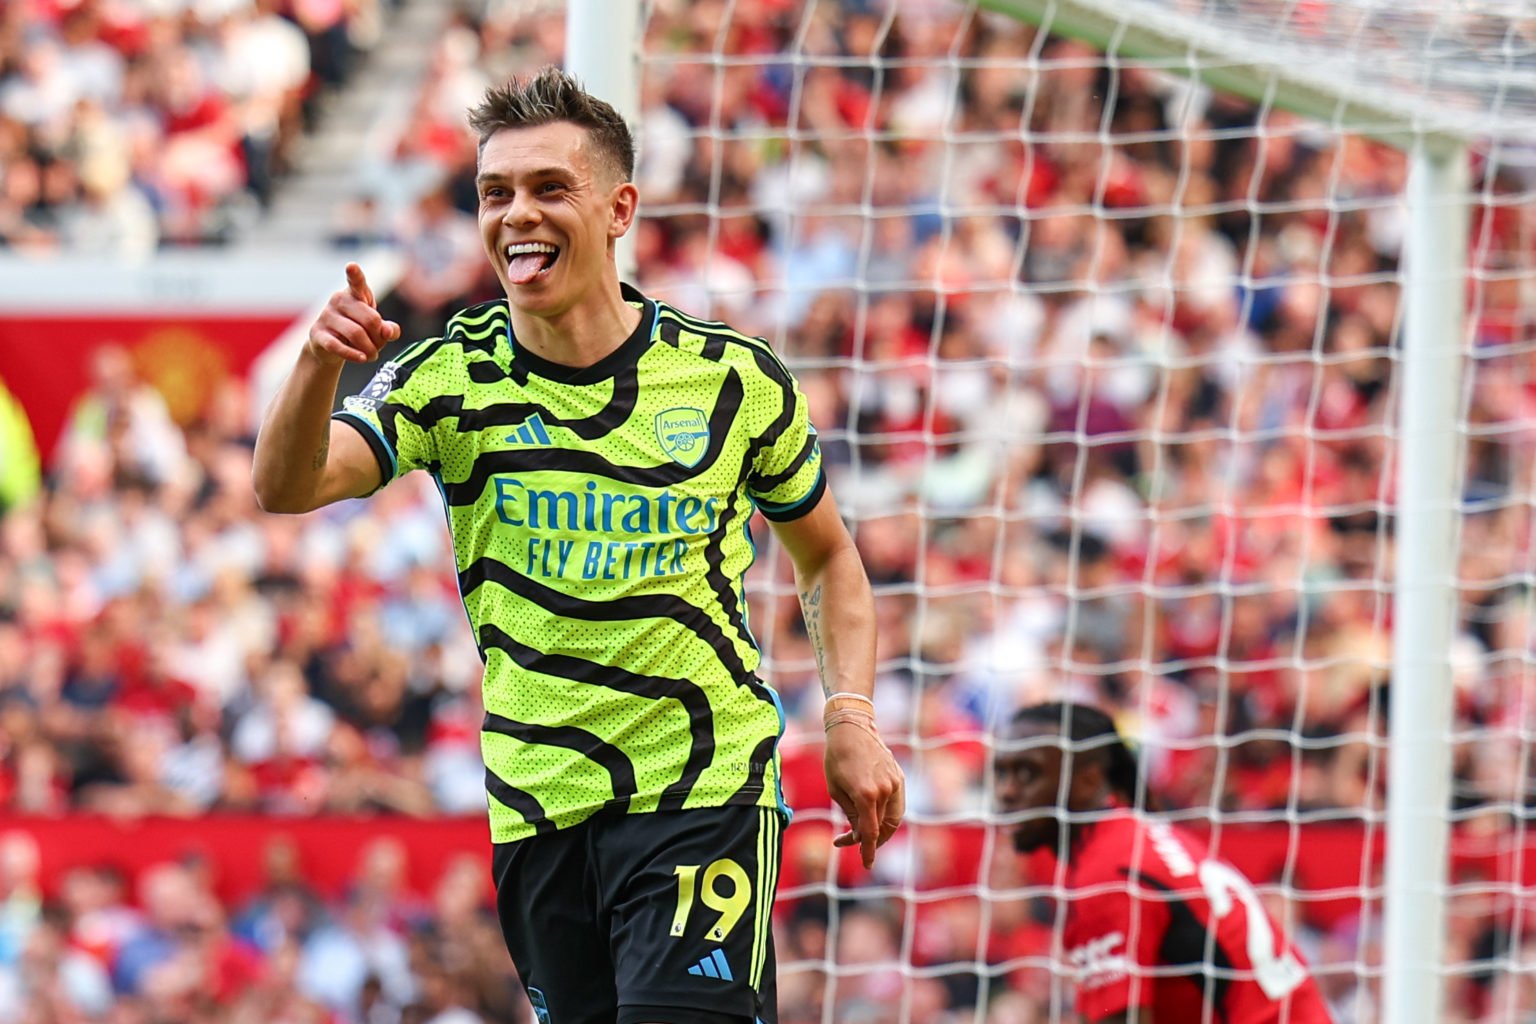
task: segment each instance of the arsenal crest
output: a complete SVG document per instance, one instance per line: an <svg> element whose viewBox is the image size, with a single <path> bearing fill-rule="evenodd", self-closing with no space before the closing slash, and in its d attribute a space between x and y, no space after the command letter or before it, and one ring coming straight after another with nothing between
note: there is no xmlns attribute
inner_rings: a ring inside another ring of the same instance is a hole
<svg viewBox="0 0 1536 1024"><path fill-rule="evenodd" d="M704 456L709 444L710 430L707 418L702 410L689 407L675 407L656 414L655 421L656 435L664 452L678 463L689 468L697 466Z"/></svg>

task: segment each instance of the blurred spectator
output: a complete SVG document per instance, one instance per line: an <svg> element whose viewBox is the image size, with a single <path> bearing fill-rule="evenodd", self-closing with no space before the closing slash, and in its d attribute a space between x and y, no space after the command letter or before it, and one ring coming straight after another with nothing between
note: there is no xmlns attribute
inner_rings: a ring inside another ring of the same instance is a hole
<svg viewBox="0 0 1536 1024"><path fill-rule="evenodd" d="M69 945L60 921L51 914L38 920L28 933L21 954L13 968L0 967L0 1021L21 1021L26 1019L20 1011L28 1007L47 1007L85 1020L100 1019L112 1008L114 1001L113 987L107 970L91 956Z"/></svg>
<svg viewBox="0 0 1536 1024"><path fill-rule="evenodd" d="M112 470L158 483L168 483L183 466L186 440L168 413L163 397L151 386L142 382L127 351L115 345L98 346L91 358L91 383L89 389L75 400L60 438L53 469L64 477L87 472L80 462L99 459L99 449L108 448L113 456Z"/></svg>
<svg viewBox="0 0 1536 1024"><path fill-rule="evenodd" d="M250 189L264 206L270 203L276 176L288 166L292 144L301 129L301 102L307 87L310 71L310 44L302 29L281 14L280 0L256 0L248 4L236 1L228 4L213 29L218 42L217 74L219 87L234 103L241 132L240 147Z"/></svg>
<svg viewBox="0 0 1536 1024"><path fill-rule="evenodd" d="M341 248L363 247L377 245L392 244L397 240L394 230L385 223L385 214L377 197L371 194L362 194L341 204L337 209L328 237L332 245Z"/></svg>
<svg viewBox="0 0 1536 1024"><path fill-rule="evenodd" d="M264 878L262 887L233 920L233 930L269 955L290 941L302 945L320 922L323 908L320 896L304 879L298 849L291 840L274 836L263 850Z"/></svg>
<svg viewBox="0 0 1536 1024"><path fill-rule="evenodd" d="M401 324L403 338L414 339L438 335L447 316L470 301L486 265L476 218L455 207L445 185L425 191L396 233L406 263L400 283L380 305L380 314Z"/></svg>
<svg viewBox="0 0 1536 1024"><path fill-rule="evenodd" d="M262 962L256 950L229 933L223 909L193 871L179 863L164 863L146 872L140 882L145 915L143 926L124 941L114 961L114 985L119 992L142 997L152 1011L158 1008L168 1014L183 1012L184 1005L205 1002L224 1007L237 1000L262 974Z"/></svg>
<svg viewBox="0 0 1536 1024"><path fill-rule="evenodd" d="M350 1018L356 1018L371 978L380 986L382 996L396 1007L405 1007L416 995L416 983L410 965L408 945L399 933L389 927L387 920L392 908L386 900L364 890L350 894L336 919L316 930L303 944L297 978L301 991Z"/></svg>
<svg viewBox="0 0 1536 1024"><path fill-rule="evenodd" d="M0 379L0 516L9 509L26 503L36 496L41 484L41 475L39 457L29 421L19 403Z"/></svg>
<svg viewBox="0 0 1536 1024"><path fill-rule="evenodd" d="M42 895L39 854L35 840L22 831L8 831L0 835L0 972L17 972L28 935L39 922L42 909Z"/></svg>
<svg viewBox="0 0 1536 1024"><path fill-rule="evenodd" d="M86 143L82 147L86 152L79 165L79 192L77 201L62 213L60 225L60 240L66 249L80 251L87 249L103 257L129 263L142 261L152 255L159 243L160 229L153 206L140 188L132 183L125 153L90 151ZM107 145L115 145L117 139L101 140ZM103 134L110 130L103 126Z"/></svg>

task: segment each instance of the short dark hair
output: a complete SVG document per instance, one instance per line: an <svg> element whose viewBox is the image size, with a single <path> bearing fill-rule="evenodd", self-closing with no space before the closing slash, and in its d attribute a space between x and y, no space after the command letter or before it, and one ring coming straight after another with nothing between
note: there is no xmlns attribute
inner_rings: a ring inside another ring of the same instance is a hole
<svg viewBox="0 0 1536 1024"><path fill-rule="evenodd" d="M627 182L633 177L635 157L634 141L628 125L612 105L586 91L575 77L552 65L546 65L531 76L488 89L481 103L469 111L468 123L478 134L478 148L482 151L489 138L501 130L534 127L559 122L569 122L587 130L601 158Z"/></svg>
<svg viewBox="0 0 1536 1024"><path fill-rule="evenodd" d="M1014 714L1014 726L1028 724L1051 727L1071 743L1077 754L1076 764L1085 755L1102 757L1107 785L1127 804L1134 806L1140 797L1145 807L1152 807L1150 795L1145 793L1141 781L1137 756L1126 744L1112 718L1099 708L1083 704L1052 702L1023 707Z"/></svg>

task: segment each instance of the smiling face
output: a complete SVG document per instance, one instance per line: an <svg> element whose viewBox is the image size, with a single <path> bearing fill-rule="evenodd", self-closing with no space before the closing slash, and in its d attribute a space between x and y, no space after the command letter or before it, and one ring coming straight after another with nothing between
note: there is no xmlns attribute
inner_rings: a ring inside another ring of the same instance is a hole
<svg viewBox="0 0 1536 1024"><path fill-rule="evenodd" d="M485 250L513 306L540 317L557 317L572 308L613 276L612 291L618 290L611 244L627 231L634 218L637 190L596 154L586 128L564 121L539 126L499 130L483 144L478 163L479 222Z"/></svg>
<svg viewBox="0 0 1536 1024"><path fill-rule="evenodd" d="M1066 809L1073 812L1096 809L1103 806L1106 793L1102 757L1095 752L1079 752L1066 762L1057 729L1026 721L1015 725L1009 736L1019 747L999 751L994 761L995 791L999 810L1008 814L1032 813L1016 825L1012 836L1015 849L1026 853L1041 849L1059 849L1062 822L1052 813L1062 800L1062 765L1069 762L1073 773L1066 792Z"/></svg>

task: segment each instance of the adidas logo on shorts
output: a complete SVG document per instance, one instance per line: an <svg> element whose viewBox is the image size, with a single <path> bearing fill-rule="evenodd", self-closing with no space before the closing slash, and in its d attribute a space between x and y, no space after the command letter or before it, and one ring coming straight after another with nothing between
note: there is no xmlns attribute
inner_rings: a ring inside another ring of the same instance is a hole
<svg viewBox="0 0 1536 1024"><path fill-rule="evenodd" d="M709 955L704 957L696 964L688 968L688 974L696 976L704 976L732 982L734 977L727 960L722 950L716 949Z"/></svg>

